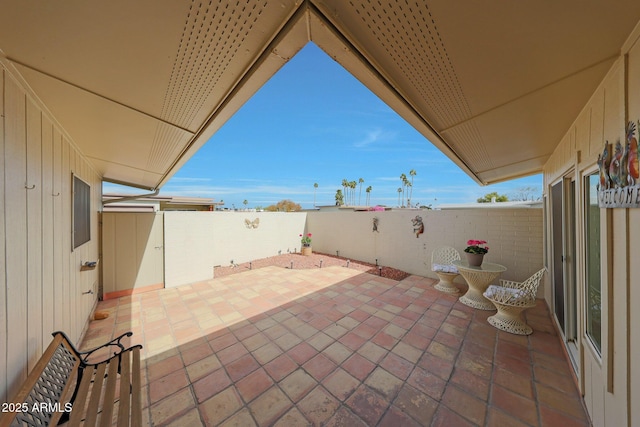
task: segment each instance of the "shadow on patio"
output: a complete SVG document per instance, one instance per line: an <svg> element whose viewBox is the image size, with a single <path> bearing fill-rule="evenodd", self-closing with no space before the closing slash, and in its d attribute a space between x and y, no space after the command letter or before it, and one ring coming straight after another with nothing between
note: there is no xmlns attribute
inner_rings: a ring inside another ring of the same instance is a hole
<svg viewBox="0 0 640 427"><path fill-rule="evenodd" d="M485 321L493 312L474 310L458 302L457 298L432 289L434 280L413 275L399 282L341 267L307 270L267 267L199 283L101 302L97 309L111 312L109 319L91 322L82 347L90 347L131 329L135 342L143 344L144 419L154 426L241 425L426 426L588 426L589 422L543 300L525 314L535 333L527 338L496 330Z"/></svg>

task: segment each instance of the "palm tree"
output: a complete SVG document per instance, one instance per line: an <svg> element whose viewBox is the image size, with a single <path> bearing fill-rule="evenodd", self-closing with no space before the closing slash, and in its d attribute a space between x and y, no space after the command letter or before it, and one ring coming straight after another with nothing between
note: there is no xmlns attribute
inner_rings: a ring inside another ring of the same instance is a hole
<svg viewBox="0 0 640 427"><path fill-rule="evenodd" d="M412 190L414 178L417 174L418 173L414 170L416 169L411 169L409 173L409 174L411 177L410 193L408 199L408 203L410 208L410 201L412 197Z"/></svg>
<svg viewBox="0 0 640 427"><path fill-rule="evenodd" d="M368 186L365 191L366 193L366 205L369 206L370 200L370 195L372 188L372 186Z"/></svg>
<svg viewBox="0 0 640 427"><path fill-rule="evenodd" d="M401 198L401 193L403 192L402 188L399 187L397 191L398 193L398 205L400 208Z"/></svg>
<svg viewBox="0 0 640 427"><path fill-rule="evenodd" d="M343 178L342 182L342 186L344 190L343 192L345 198L344 203L348 204L348 200L349 200L347 196L348 195L347 190L348 185L349 185L347 180Z"/></svg>
<svg viewBox="0 0 640 427"><path fill-rule="evenodd" d="M248 202L249 201L245 199L243 202L244 206L245 206L245 210L246 210Z"/></svg>
<svg viewBox="0 0 640 427"><path fill-rule="evenodd" d="M358 205L361 205L361 200L362 184L364 183L364 179L363 178L359 178L358 182L359 184L359 196Z"/></svg>
<svg viewBox="0 0 640 427"><path fill-rule="evenodd" d="M402 195L402 199L401 197L402 202L401 207L404 207L405 191L406 183L408 182L407 179L406 174L402 173L400 176L400 177L402 184L402 189L401 187Z"/></svg>
<svg viewBox="0 0 640 427"><path fill-rule="evenodd" d="M355 181L350 181L349 184L349 188L351 189L351 193L352 205L355 205L355 190L357 186L357 182Z"/></svg>
<svg viewBox="0 0 640 427"><path fill-rule="evenodd" d="M318 187L318 183L314 183L314 209L316 206L316 192Z"/></svg>

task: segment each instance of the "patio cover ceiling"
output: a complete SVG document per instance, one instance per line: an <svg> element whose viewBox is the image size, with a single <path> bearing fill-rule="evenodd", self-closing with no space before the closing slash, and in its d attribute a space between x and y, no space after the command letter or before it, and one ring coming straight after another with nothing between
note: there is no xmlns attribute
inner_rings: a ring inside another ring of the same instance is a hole
<svg viewBox="0 0 640 427"><path fill-rule="evenodd" d="M637 0L483 1L458 2L447 0L185 0L37 1L9 0L0 4L0 61L14 68L52 113L74 143L104 179L150 189L161 187L256 91L309 41L315 43L368 87L479 183L486 184L540 172L545 162L619 54L622 45L640 18L640 4Z"/></svg>

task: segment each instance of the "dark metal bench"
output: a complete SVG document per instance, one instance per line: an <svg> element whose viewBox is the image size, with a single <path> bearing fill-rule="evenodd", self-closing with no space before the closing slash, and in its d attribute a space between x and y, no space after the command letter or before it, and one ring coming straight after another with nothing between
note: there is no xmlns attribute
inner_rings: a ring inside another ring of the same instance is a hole
<svg viewBox="0 0 640 427"><path fill-rule="evenodd" d="M54 339L45 351L13 400L6 404L8 411L4 413L0 419L0 427L11 426L48 426L68 421L68 426L76 426L82 423L86 426L112 426L115 406L117 408L117 426L141 426L142 420L141 393L140 345L125 348L121 339L132 336L132 332L128 332L95 349L83 352L78 351L63 332L53 332ZM106 359L97 363L90 362L91 357L101 353L102 349L114 350L114 354Z"/></svg>

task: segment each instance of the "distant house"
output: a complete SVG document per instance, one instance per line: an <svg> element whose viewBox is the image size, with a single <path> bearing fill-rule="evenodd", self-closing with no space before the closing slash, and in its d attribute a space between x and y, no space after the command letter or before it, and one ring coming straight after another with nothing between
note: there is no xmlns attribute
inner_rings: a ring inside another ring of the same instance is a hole
<svg viewBox="0 0 640 427"><path fill-rule="evenodd" d="M543 203L542 199L537 201L520 201L502 202L480 203L475 202L473 203L451 204L442 204L436 207L436 209L444 210L451 209L484 209L527 208L536 208L540 209L543 208Z"/></svg>
<svg viewBox="0 0 640 427"><path fill-rule="evenodd" d="M163 195L136 197L129 194L105 193L102 198L104 212L146 212L169 211L212 211L223 204L222 202L215 202L214 199L194 197L168 196Z"/></svg>

